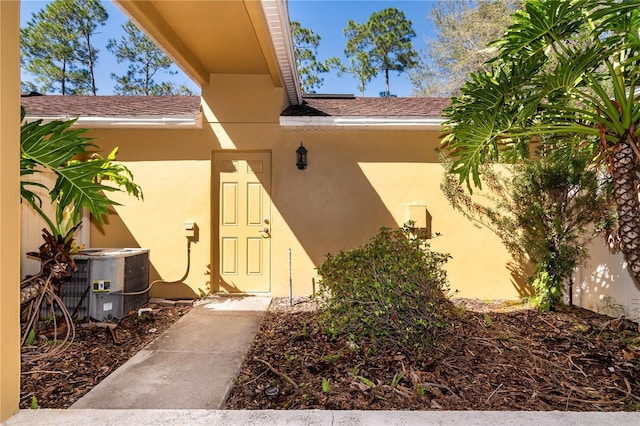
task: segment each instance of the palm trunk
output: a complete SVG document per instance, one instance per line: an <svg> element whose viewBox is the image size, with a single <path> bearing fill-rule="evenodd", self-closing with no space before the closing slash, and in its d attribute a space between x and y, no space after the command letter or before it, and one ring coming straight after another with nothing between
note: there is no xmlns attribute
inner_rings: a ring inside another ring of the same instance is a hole
<svg viewBox="0 0 640 426"><path fill-rule="evenodd" d="M25 304L36 298L39 294L42 288L42 284L41 280L35 280L30 283L24 287L20 289L20 305Z"/></svg>
<svg viewBox="0 0 640 426"><path fill-rule="evenodd" d="M638 197L639 182L635 167L638 160L631 146L626 143L619 143L620 149L613 153L613 195L617 208L619 227L618 233L621 241L621 248L628 265L630 273L637 285L640 285L640 205Z"/></svg>

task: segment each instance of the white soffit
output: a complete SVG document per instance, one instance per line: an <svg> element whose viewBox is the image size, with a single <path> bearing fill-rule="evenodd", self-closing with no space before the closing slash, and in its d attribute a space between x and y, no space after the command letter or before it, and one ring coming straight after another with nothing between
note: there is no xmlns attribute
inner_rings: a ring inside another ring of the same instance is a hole
<svg viewBox="0 0 640 426"><path fill-rule="evenodd" d="M377 129L414 130L439 130L446 119L438 117L432 117L398 116L390 117L342 116L338 117L332 116L325 117L309 116L280 116L280 126L286 130L348 129L358 130Z"/></svg>
<svg viewBox="0 0 640 426"><path fill-rule="evenodd" d="M288 11L286 0L261 0L262 5L280 70L288 96L289 100L292 105L298 105L302 103L302 93L298 78L290 27Z"/></svg>

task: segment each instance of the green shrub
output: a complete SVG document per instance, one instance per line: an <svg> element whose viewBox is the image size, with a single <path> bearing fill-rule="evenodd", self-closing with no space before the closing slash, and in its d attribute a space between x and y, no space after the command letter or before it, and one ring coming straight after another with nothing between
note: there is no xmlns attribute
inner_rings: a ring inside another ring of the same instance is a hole
<svg viewBox="0 0 640 426"><path fill-rule="evenodd" d="M412 236L409 227L398 229L382 228L374 238L359 248L328 255L318 271L322 279L319 284L322 306L319 316L321 326L332 337L345 336L365 352L390 349L408 352L412 349L424 349L431 345L446 325L450 304L446 296L448 289L446 273L442 267L451 256L431 251L425 241Z"/></svg>

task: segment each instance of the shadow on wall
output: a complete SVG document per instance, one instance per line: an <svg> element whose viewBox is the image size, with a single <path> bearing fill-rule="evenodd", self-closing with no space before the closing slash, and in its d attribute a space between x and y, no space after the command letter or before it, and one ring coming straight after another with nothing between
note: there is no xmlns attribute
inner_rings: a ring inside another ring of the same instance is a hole
<svg viewBox="0 0 640 426"><path fill-rule="evenodd" d="M411 204L431 204L436 199L443 199L438 182L427 176L435 176L433 170L441 171L436 150L440 143L437 130L427 135L424 131L345 131L302 131L282 130L275 115L262 122L238 120L215 124L224 130L227 140L238 150L270 150L273 163L270 196L274 207L286 224L278 224L297 241L314 264L321 265L327 253L357 247L372 237L382 226L391 227L401 226L407 218L404 210ZM220 150L222 145L212 127L205 123L201 130L121 130L105 131L95 136L104 136L100 143L105 151L116 145L121 145L119 160L126 162L158 162L158 175L170 182L161 163L188 160L210 160L212 150ZM113 214L109 218L108 231L110 245L133 245L135 240L119 216ZM302 141L309 150L307 170L297 170L295 152ZM514 266L511 270L513 277L513 284L521 294L527 294L526 282L520 269ZM449 210L441 205L438 220ZM201 202L216 204L215 200L206 199ZM282 250L272 256L284 256ZM159 273L154 269L154 279Z"/></svg>
<svg viewBox="0 0 640 426"><path fill-rule="evenodd" d="M389 194L382 194L370 183L359 162L394 161L388 147L377 159L367 155L366 136L350 135L350 140L341 140L341 135L326 135L322 140L304 140L309 147L309 163L306 170L297 170L294 155L297 141L274 148L274 164L281 164L280 169L274 169L272 192L272 200L285 221L314 264L319 266L324 260L326 254L356 247L373 237L381 227L396 227L402 225L389 210L382 197ZM421 192L417 185L426 185L426 182L412 182L413 188L396 188L396 194L401 192L412 193ZM420 196L415 195L413 201L423 201ZM396 161L412 161L405 157Z"/></svg>
<svg viewBox="0 0 640 426"><path fill-rule="evenodd" d="M274 116L263 122L230 122L217 125L237 150L271 150L273 167L270 194L272 202L315 265L322 264L327 253L355 247L372 237L382 226L391 227L400 226L364 173L359 163L373 162L380 163L430 162L439 163L434 148L440 144L435 131L433 141L425 142L424 132L402 132L402 138L398 140L398 132L362 131L339 131L303 132L283 131L279 126L278 117ZM119 160L124 162L151 161L210 160L212 150L222 149L219 137L206 122L200 130L145 130L137 129L98 131L91 135L101 138L100 143L105 152L116 145L120 146ZM413 202L427 202L425 191L416 187L426 187L430 183L414 179L404 181L388 192L419 193L425 194L406 199ZM302 171L297 169L295 153L302 139L310 151L308 168ZM122 223L114 224L118 231L109 231L110 238L126 226ZM225 109L214 108L216 116L225 117ZM113 218L111 222L122 220Z"/></svg>
<svg viewBox="0 0 640 426"><path fill-rule="evenodd" d="M117 247L136 248L142 248L124 222L115 210L110 207L109 214L105 219L105 225L101 225L92 218L91 223L91 237L92 245L96 247L107 248ZM165 297L191 299L199 297L190 286L181 282L172 284L158 283L154 284L150 291L150 297ZM159 273L150 260L149 271L149 283L162 279ZM108 228L109 235L107 236L105 228ZM154 253L150 253L151 258Z"/></svg>
<svg viewBox="0 0 640 426"><path fill-rule="evenodd" d="M511 274L511 283L516 290L520 298L533 296L535 293L533 288L529 281L529 277L533 275L534 271L534 266L523 258L521 259L515 259L507 264L507 268Z"/></svg>
<svg viewBox="0 0 640 426"><path fill-rule="evenodd" d="M290 131L284 133L285 140L274 148L274 156L282 165L280 170L274 170L274 186L273 200L283 217L314 263L319 266L327 253L358 246L372 237L382 227L401 227L408 218L408 205L433 205L436 199L442 199L438 182L429 181L429 167L440 172L439 160L435 148L440 145L435 131L429 137L425 132L376 130L372 131L316 131L312 132ZM306 170L295 170L295 152L301 140L308 149L308 166Z"/></svg>
<svg viewBox="0 0 640 426"><path fill-rule="evenodd" d="M617 317L624 315L636 321L640 320L640 286L636 284L628 270L627 264L622 253L612 254L601 240L595 239L589 247L591 259L574 273L574 286L573 299L574 303L582 307L601 313Z"/></svg>

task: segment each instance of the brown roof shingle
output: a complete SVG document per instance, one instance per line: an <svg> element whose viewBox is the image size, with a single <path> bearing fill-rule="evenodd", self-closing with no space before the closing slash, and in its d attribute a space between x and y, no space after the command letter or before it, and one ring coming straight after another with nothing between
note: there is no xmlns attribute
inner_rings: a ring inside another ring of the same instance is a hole
<svg viewBox="0 0 640 426"><path fill-rule="evenodd" d="M179 116L194 115L199 112L200 104L200 96L76 96L45 95L41 96L21 96L21 104L26 110L27 116L50 117L67 116L71 117L114 116Z"/></svg>
<svg viewBox="0 0 640 426"><path fill-rule="evenodd" d="M49 117L65 116L70 117L164 116L177 116L196 115L200 110L200 96L76 96L44 95L42 96L22 96L21 103L25 108L28 116ZM313 117L332 116L394 117L441 117L442 110L451 103L448 98L429 98L421 97L389 98L329 96L303 96L303 104L289 106L280 115L285 116L309 116Z"/></svg>
<svg viewBox="0 0 640 426"><path fill-rule="evenodd" d="M391 117L408 116L425 117L441 117L442 110L450 104L450 100L445 98L408 97L402 98L391 97L387 98L362 97L303 97L303 105L291 105L282 112L281 116L346 116Z"/></svg>

